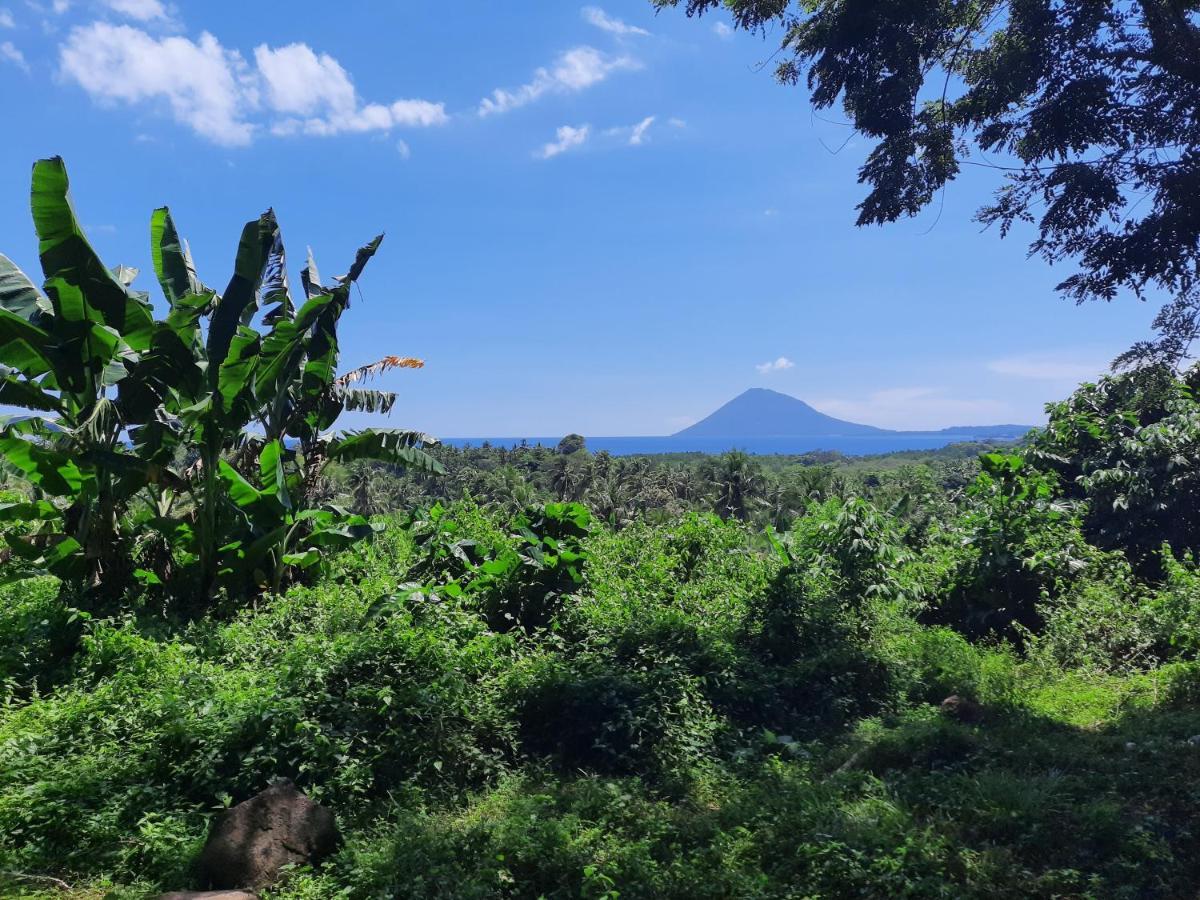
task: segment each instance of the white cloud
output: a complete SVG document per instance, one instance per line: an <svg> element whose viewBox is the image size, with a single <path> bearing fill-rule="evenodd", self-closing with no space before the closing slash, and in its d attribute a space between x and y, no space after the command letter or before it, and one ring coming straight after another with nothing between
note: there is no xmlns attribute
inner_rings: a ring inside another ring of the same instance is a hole
<svg viewBox="0 0 1200 900"><path fill-rule="evenodd" d="M998 374L1020 378L1053 381L1079 382L1086 380L1094 380L1108 368L1105 364L1097 360L1070 359L1061 357L1016 356L994 360L988 363L988 370Z"/></svg>
<svg viewBox="0 0 1200 900"><path fill-rule="evenodd" d="M143 22L167 18L167 10L159 0L104 0L105 4L115 12L133 19Z"/></svg>
<svg viewBox="0 0 1200 900"><path fill-rule="evenodd" d="M794 362L782 356L775 360L754 366L761 375L768 375L777 372L793 368L795 364Z"/></svg>
<svg viewBox="0 0 1200 900"><path fill-rule="evenodd" d="M272 130L278 134L291 134L300 131L322 137L340 133L390 129L399 126L425 127L444 124L448 118L443 104L411 99L397 100L390 104L369 103L361 104L349 75L337 60L327 54L317 54L305 44L298 43L275 49L263 44L255 49L255 62L263 82L266 102L275 111L290 116L274 124Z"/></svg>
<svg viewBox="0 0 1200 900"><path fill-rule="evenodd" d="M15 20L10 10L4 8L0 8L0 28L10 29L15 28Z"/></svg>
<svg viewBox="0 0 1200 900"><path fill-rule="evenodd" d="M734 30L727 24L723 22L716 22L713 26L712 30L721 40L731 40L734 34Z"/></svg>
<svg viewBox="0 0 1200 900"><path fill-rule="evenodd" d="M139 103L149 101L165 102L175 119L209 140L225 145L245 145L251 141L255 129L245 116L255 96L247 83L247 65L238 53L224 49L215 37L205 31L196 42L176 36L157 39L136 28L99 22L72 30L62 48L60 59L63 74L80 84L93 98L102 102Z"/></svg>
<svg viewBox="0 0 1200 900"><path fill-rule="evenodd" d="M348 73L331 55L318 54L301 42L274 49L264 44L255 49L253 69L237 51L226 49L207 31L195 41L179 36L157 38L131 26L97 22L71 31L61 51L61 73L78 83L99 102L164 102L176 119L209 140L229 146L247 145L265 124L276 135L303 133L321 136L413 126L439 125L449 121L443 104L406 98L389 104L361 103Z"/></svg>
<svg viewBox="0 0 1200 900"><path fill-rule="evenodd" d="M29 67L22 52L10 41L0 42L0 60L10 63L27 72L29 71Z"/></svg>
<svg viewBox="0 0 1200 900"><path fill-rule="evenodd" d="M649 116L644 119L633 127L629 140L629 146L640 146L644 143L647 132L655 120L656 116Z"/></svg>
<svg viewBox="0 0 1200 900"><path fill-rule="evenodd" d="M586 6L581 11L584 19L595 27L618 36L647 36L651 33L643 28L630 25L619 19L612 17L603 10L594 6Z"/></svg>
<svg viewBox="0 0 1200 900"><path fill-rule="evenodd" d="M398 153L402 159L407 160L411 158L411 149L407 142L402 139L397 141L396 148Z"/></svg>
<svg viewBox="0 0 1200 900"><path fill-rule="evenodd" d="M68 11L71 5L70 0L53 0L52 7L54 13L60 15Z"/></svg>
<svg viewBox="0 0 1200 900"><path fill-rule="evenodd" d="M324 110L349 113L354 111L358 105L355 88L343 67L332 57L327 54L318 55L304 43L295 43L275 49L263 44L254 49L255 60L266 87L266 97L271 106L280 113L308 116Z"/></svg>
<svg viewBox="0 0 1200 900"><path fill-rule="evenodd" d="M904 430L933 430L954 426L1009 423L1015 418L1019 418L1008 404L988 399L967 399L948 395L943 389L930 387L902 387L882 390L857 398L832 398L813 400L812 405L821 411L839 418L876 426Z"/></svg>
<svg viewBox="0 0 1200 900"><path fill-rule="evenodd" d="M683 129L687 127L686 121L681 118L673 117L668 120L668 123L672 128Z"/></svg>
<svg viewBox="0 0 1200 900"><path fill-rule="evenodd" d="M590 126L586 124L580 127L562 126L557 129L556 136L557 140L544 145L536 154L540 159L550 159L569 150L580 146L587 141L590 133Z"/></svg>
<svg viewBox="0 0 1200 900"><path fill-rule="evenodd" d="M562 53L551 68L539 68L530 82L513 90L495 89L491 96L481 100L478 110L480 117L502 113L527 105L550 93L576 93L603 81L614 72L640 68L640 62L628 56L613 57L589 46L581 46Z"/></svg>

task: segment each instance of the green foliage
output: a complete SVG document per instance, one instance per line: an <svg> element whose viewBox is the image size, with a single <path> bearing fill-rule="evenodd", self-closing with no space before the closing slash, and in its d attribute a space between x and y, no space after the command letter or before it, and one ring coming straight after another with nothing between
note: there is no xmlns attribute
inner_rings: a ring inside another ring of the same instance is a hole
<svg viewBox="0 0 1200 900"><path fill-rule="evenodd" d="M1199 876L1191 850L1196 749L1186 739L1199 731L1195 666L1182 660L1145 675L1128 663L1117 677L1069 661L1066 623L1096 615L1084 591L1062 591L1030 656L971 643L957 631L920 625L912 603L955 566L916 558L945 553L940 537L915 546L902 525L863 501L823 502L771 547L743 523L695 513L664 526L638 521L618 530L591 522L582 507L561 503L505 517L466 501L415 515L372 541L337 550L322 577L225 619L202 617L185 624L148 614L105 620L76 616L47 580L9 585L0 608L0 656L7 696L0 718L0 870L54 875L80 885L143 884L142 894L185 886L212 815L285 774L337 812L347 844L320 872L294 872L273 897L759 897L816 896L1179 895ZM1181 559L1161 586L1130 580L1177 661L1194 656L1190 608L1199 576ZM1037 480L1025 467L993 460L965 518L992 503L1016 503L1011 522L1038 514ZM974 699L985 711L977 722L957 722L931 707L952 692ZM272 481L260 471L234 492L251 508L266 501ZM1097 590L1120 569L1111 554L1078 575ZM483 567L516 554L521 562L489 573ZM498 609L518 609L532 620L496 618ZM551 597L551 615L529 603Z"/></svg>
<svg viewBox="0 0 1200 900"><path fill-rule="evenodd" d="M134 578L208 599L220 585L236 597L267 586L278 591L290 573L317 567L323 551L370 535L367 521L333 506L311 508L307 496L325 463L370 458L436 473L441 467L417 447L433 440L416 432L366 431L343 436L327 434L344 408L390 410L394 397L349 388L350 384L383 369L420 366L419 361L391 357L338 379L337 324L350 303L350 290L382 239L361 248L348 274L323 287L312 259L302 275L306 300L298 306L290 297L282 239L271 210L244 226L229 286L220 295L200 282L189 253L165 207L151 218L152 263L170 311L164 320L155 319L148 295L131 289L137 270L105 267L87 241L72 208L64 163L55 157L34 164L31 198L45 280L43 295L9 260L0 256L0 399L31 413L0 422L0 455L35 496L0 509L0 521L37 521L34 530L5 532L7 543L25 567L10 566L9 576L48 572L118 597ZM266 432L261 439L246 433L254 425Z"/></svg>
<svg viewBox="0 0 1200 900"><path fill-rule="evenodd" d="M981 459L983 469L968 493L971 503L945 537L953 543L953 558L947 584L938 585L930 604L927 619L954 626L971 637L998 636L1019 640L1024 630L1037 629L1041 623L1040 603L1081 573L1088 564L1090 552L1079 533L1069 505L1058 501L1053 480L1029 467L1021 455L985 454Z"/></svg>
<svg viewBox="0 0 1200 900"><path fill-rule="evenodd" d="M1050 421L1034 442L1031 457L1037 464L1058 473L1069 495L1088 501L1083 527L1090 540L1105 549L1121 549L1141 572L1158 572L1159 548L1165 542L1180 551L1200 552L1200 403L1195 392L1200 388L1200 366L1178 379L1173 372L1159 368L1146 369L1081 386L1067 401L1049 405Z"/></svg>
<svg viewBox="0 0 1200 900"><path fill-rule="evenodd" d="M494 534L494 543L484 547L468 535L467 527L439 505L413 516L413 530L420 555L412 570L423 582L406 585L406 596L419 593L473 602L496 631L505 631L515 628L531 631L546 627L563 607L569 595L583 584L583 571L589 555L583 544L591 529L591 514L580 504L551 503L515 516L507 539ZM464 510L478 522L478 509L468 505ZM377 608L383 608L392 601L386 598Z"/></svg>

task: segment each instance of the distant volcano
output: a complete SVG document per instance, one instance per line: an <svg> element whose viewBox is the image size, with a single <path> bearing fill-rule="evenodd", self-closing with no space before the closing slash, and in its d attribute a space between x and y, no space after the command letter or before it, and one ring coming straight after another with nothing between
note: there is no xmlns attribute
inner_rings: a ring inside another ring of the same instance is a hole
<svg viewBox="0 0 1200 900"><path fill-rule="evenodd" d="M820 412L801 400L772 390L753 387L736 397L699 422L676 433L673 437L767 438L782 437L866 437L906 433L841 420ZM1017 439L1030 430L1031 426L1015 425L993 425L989 426L957 426L940 430L932 433L952 435L960 433L974 438Z"/></svg>

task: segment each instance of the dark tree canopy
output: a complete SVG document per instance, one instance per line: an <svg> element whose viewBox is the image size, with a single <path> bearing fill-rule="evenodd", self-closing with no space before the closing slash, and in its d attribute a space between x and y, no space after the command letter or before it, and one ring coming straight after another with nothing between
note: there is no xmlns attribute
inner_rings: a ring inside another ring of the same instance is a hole
<svg viewBox="0 0 1200 900"><path fill-rule="evenodd" d="M586 449L586 441L584 437L575 433L571 433L562 438L558 445L557 450L560 454L569 455Z"/></svg>
<svg viewBox="0 0 1200 900"><path fill-rule="evenodd" d="M859 206L858 224L884 223L918 213L968 164L1002 172L1004 183L977 217L1006 233L1014 222L1032 222L1039 232L1030 249L1050 262L1073 260L1078 267L1058 288L1075 301L1110 300L1125 289L1140 297L1157 289L1171 296L1156 320L1159 340L1137 345L1117 362L1180 361L1200 330L1200 0L651 0L657 7L684 6L689 16L723 8L741 29L763 33L780 27L782 40L776 75L783 84L805 82L817 109L841 103L856 130L877 142L858 177L870 190Z"/></svg>

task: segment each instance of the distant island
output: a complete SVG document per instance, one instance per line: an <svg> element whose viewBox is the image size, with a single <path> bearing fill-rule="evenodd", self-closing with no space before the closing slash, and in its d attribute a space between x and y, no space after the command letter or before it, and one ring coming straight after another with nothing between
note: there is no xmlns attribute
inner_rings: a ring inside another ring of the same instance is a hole
<svg viewBox="0 0 1200 900"><path fill-rule="evenodd" d="M953 440L1016 440L1025 435L1033 426L1012 424L973 426L957 426L931 431L897 431L841 420L820 412L800 399L770 389L752 388L729 401L704 419L672 435L673 439L727 439L746 441L765 439L797 438L808 440L823 438L881 438L921 435L926 436L943 435Z"/></svg>

